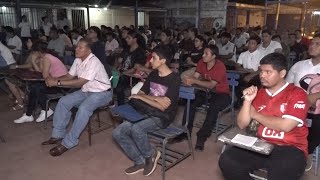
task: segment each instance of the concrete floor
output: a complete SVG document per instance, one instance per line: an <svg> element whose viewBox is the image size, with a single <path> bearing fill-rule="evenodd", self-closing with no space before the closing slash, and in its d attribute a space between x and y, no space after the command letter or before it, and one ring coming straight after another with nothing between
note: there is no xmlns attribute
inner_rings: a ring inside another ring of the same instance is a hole
<svg viewBox="0 0 320 180"><path fill-rule="evenodd" d="M22 111L13 112L9 110L9 102L6 96L2 94L0 96L0 134L6 139L6 143L0 143L0 180L57 180L103 180L107 179L122 180L161 179L160 166L158 166L155 172L149 177L145 177L141 174L127 176L123 170L132 165L130 160L125 156L111 138L112 129L104 131L93 136L92 146L88 145L87 133L85 131L81 136L79 145L66 153L59 157L53 157L49 155L49 149L53 146L41 146L40 143L50 138L52 122L49 122L48 130L43 128L43 124L34 122L22 124L14 124L13 120L21 116ZM195 161L190 157L171 169L166 174L166 179L171 180L193 180L197 179L202 180L222 180L223 178L217 164L222 145L221 143L214 143L214 135L207 141L204 152L195 152ZM313 169L302 178L305 180L315 180L320 178L313 176ZM176 148L186 148L185 144L178 144ZM178 114L178 120L181 116L181 110ZM108 122L108 116L104 113L105 118Z"/></svg>

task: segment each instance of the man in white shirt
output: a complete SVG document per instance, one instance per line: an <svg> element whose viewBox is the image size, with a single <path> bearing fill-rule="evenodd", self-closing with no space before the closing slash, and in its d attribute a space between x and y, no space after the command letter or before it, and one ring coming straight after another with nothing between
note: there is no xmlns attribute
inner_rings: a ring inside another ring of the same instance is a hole
<svg viewBox="0 0 320 180"><path fill-rule="evenodd" d="M239 64L238 69L239 69L250 72L251 73L256 75L258 74L254 72L257 72L260 65L260 60L262 59L262 55L260 51L259 52L258 47L261 42L261 40L259 36L253 36L249 38L248 43L248 50L240 54L239 58L237 62ZM247 80L249 80L253 77L252 75L252 77Z"/></svg>
<svg viewBox="0 0 320 180"><path fill-rule="evenodd" d="M70 30L72 41L73 46L76 46L79 41L79 40L83 38L80 34L78 30L75 29L71 31Z"/></svg>
<svg viewBox="0 0 320 180"><path fill-rule="evenodd" d="M56 52L60 57L63 57L64 56L65 48L65 43L63 39L59 37L58 30L55 28L51 28L50 33L50 37L51 39L48 44L47 48L52 50Z"/></svg>
<svg viewBox="0 0 320 180"><path fill-rule="evenodd" d="M6 34L8 38L7 45L11 52L15 55L20 55L22 47L22 42L20 38L16 35L15 34L14 29L12 27L8 26L6 28Z"/></svg>
<svg viewBox="0 0 320 180"><path fill-rule="evenodd" d="M105 48L106 56L110 56L115 49L119 47L119 45L118 41L114 38L114 34L109 32L110 33L106 33L106 36L107 40L105 46Z"/></svg>
<svg viewBox="0 0 320 180"><path fill-rule="evenodd" d="M0 68L6 67L12 64L15 64L16 62L10 50L0 42Z"/></svg>
<svg viewBox="0 0 320 180"><path fill-rule="evenodd" d="M236 31L235 37L234 39L234 43L236 46L237 50L237 54L239 54L245 50L245 48L247 41L246 43L247 39L243 36L242 35L241 28L237 28Z"/></svg>
<svg viewBox="0 0 320 180"><path fill-rule="evenodd" d="M313 58L302 61L295 63L290 70L285 80L290 83L294 83L296 86L300 87L300 82L301 78L308 74L316 74L320 73L320 34L315 34L310 44L308 51L309 55ZM307 163L306 172L312 168L312 155L315 149L320 143L320 114L316 114L310 109L307 118L312 119L311 127L309 127L308 141L308 153L309 155ZM318 93L308 94L308 100L311 106L315 106L316 102L320 99L320 92L316 92ZM310 83L310 78L309 81L305 81L306 85Z"/></svg>
<svg viewBox="0 0 320 180"><path fill-rule="evenodd" d="M27 38L31 37L31 33L30 32L31 28L31 24L27 21L27 16L25 15L22 16L22 21L18 26L21 30L21 38Z"/></svg>
<svg viewBox="0 0 320 180"><path fill-rule="evenodd" d="M231 37L230 33L226 32L223 32L221 35L221 43L217 43L217 47L219 48L219 57L225 62L226 62L230 60L234 62L236 61L236 46L231 42L230 41Z"/></svg>
<svg viewBox="0 0 320 180"><path fill-rule="evenodd" d="M52 87L56 86L58 87L81 88L81 89L62 97L57 104L53 118L53 129L51 137L48 141L43 142L42 145L46 145L55 144L62 141L62 143L51 149L49 153L53 156L59 156L68 150L74 147L78 144L80 135L86 126L94 110L109 103L112 99L112 94L111 83L108 75L103 65L100 61L91 51L91 42L86 39L81 39L77 45L76 50L76 58L68 74L59 78L50 78L46 80L47 86ZM71 115L71 109L78 106L78 110L71 128L67 134L67 127L70 121Z"/></svg>
<svg viewBox="0 0 320 180"><path fill-rule="evenodd" d="M43 24L42 22L41 28L44 30L45 33L45 37L46 35L48 38L50 31L51 27L53 26L49 21L48 17L46 16L42 17Z"/></svg>
<svg viewBox="0 0 320 180"><path fill-rule="evenodd" d="M276 52L281 53L282 51L282 47L280 43L275 41L272 41L272 34L270 30L267 29L262 31L262 45L261 43L258 49L262 52L263 56L265 56L271 53Z"/></svg>

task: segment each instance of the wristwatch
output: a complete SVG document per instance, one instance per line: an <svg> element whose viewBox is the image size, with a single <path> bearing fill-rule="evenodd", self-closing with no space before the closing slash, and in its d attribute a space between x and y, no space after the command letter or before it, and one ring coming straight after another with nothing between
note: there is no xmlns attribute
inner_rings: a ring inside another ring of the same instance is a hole
<svg viewBox="0 0 320 180"><path fill-rule="evenodd" d="M59 79L57 82L57 86L61 86L61 81Z"/></svg>

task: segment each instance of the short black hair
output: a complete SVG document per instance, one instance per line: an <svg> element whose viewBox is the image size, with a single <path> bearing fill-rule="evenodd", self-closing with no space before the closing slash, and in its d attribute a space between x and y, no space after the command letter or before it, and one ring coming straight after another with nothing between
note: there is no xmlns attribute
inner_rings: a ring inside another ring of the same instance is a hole
<svg viewBox="0 0 320 180"><path fill-rule="evenodd" d="M59 29L58 32L60 34L65 34L65 31L63 29Z"/></svg>
<svg viewBox="0 0 320 180"><path fill-rule="evenodd" d="M172 50L170 46L168 45L159 45L155 47L152 51L152 52L156 53L159 57L161 59L165 59L166 61L166 65L169 66L173 57Z"/></svg>
<svg viewBox="0 0 320 180"><path fill-rule="evenodd" d="M96 26L92 26L87 30L92 30L97 34L97 38L100 39L101 37L101 33L100 29Z"/></svg>
<svg viewBox="0 0 320 180"><path fill-rule="evenodd" d="M302 31L300 29L296 29L298 30L295 30L295 32L299 32L301 35Z"/></svg>
<svg viewBox="0 0 320 180"><path fill-rule="evenodd" d="M222 34L221 32L221 39L223 37L231 39L231 34L227 32L223 32Z"/></svg>
<svg viewBox="0 0 320 180"><path fill-rule="evenodd" d="M50 30L50 32L53 32L58 33L58 29L55 27L51 27Z"/></svg>
<svg viewBox="0 0 320 180"><path fill-rule="evenodd" d="M76 29L74 29L69 32L71 33L80 34L78 30Z"/></svg>
<svg viewBox="0 0 320 180"><path fill-rule="evenodd" d="M289 33L288 36L295 36L293 37L297 38L296 34L294 33Z"/></svg>
<svg viewBox="0 0 320 180"><path fill-rule="evenodd" d="M172 35L172 31L168 29L166 29L162 31L165 35L166 33L166 36L171 37Z"/></svg>
<svg viewBox="0 0 320 180"><path fill-rule="evenodd" d="M86 45L90 50L92 47L92 43L93 45L92 41L87 38L82 38L78 41L81 42L87 43L86 44Z"/></svg>
<svg viewBox="0 0 320 180"><path fill-rule="evenodd" d="M250 36L248 40L248 42L251 40L257 41L255 42L258 44L262 43L261 42L261 38L259 36L255 35L251 36Z"/></svg>
<svg viewBox="0 0 320 180"><path fill-rule="evenodd" d="M280 35L273 35L272 38L272 40L278 38L279 38L281 42L281 38Z"/></svg>
<svg viewBox="0 0 320 180"><path fill-rule="evenodd" d="M213 55L219 56L219 50L217 46L215 45L209 44L211 45L208 45L204 48L208 48L211 52Z"/></svg>
<svg viewBox="0 0 320 180"><path fill-rule="evenodd" d="M275 53L277 52L266 55L262 58L260 62L260 65L270 65L276 70L279 72L283 70L287 70L287 60L286 58L283 54L279 53Z"/></svg>
<svg viewBox="0 0 320 180"><path fill-rule="evenodd" d="M14 34L15 33L13 28L10 26L6 26L5 28L6 32Z"/></svg>
<svg viewBox="0 0 320 180"><path fill-rule="evenodd" d="M190 28L188 30L194 33L195 36L199 35L198 34L198 29L194 27Z"/></svg>
<svg viewBox="0 0 320 180"><path fill-rule="evenodd" d="M271 30L267 29L264 30L263 29L261 34L268 33L266 34L272 35Z"/></svg>
<svg viewBox="0 0 320 180"><path fill-rule="evenodd" d="M194 38L196 38L203 42L203 46L206 46L207 43L205 39L202 35L198 35Z"/></svg>

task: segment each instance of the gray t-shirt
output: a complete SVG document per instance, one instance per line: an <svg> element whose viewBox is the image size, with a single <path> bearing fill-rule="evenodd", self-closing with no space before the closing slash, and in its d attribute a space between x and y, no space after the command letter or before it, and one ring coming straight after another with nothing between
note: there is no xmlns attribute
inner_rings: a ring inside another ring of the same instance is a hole
<svg viewBox="0 0 320 180"><path fill-rule="evenodd" d="M59 37L60 38L58 38L54 40L53 39L49 41L47 48L53 50L58 53L59 56L62 57L63 57L65 49L65 43L63 39Z"/></svg>

